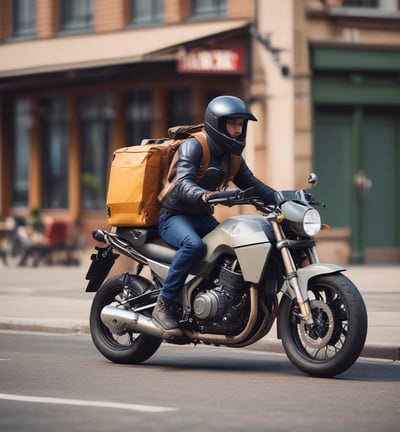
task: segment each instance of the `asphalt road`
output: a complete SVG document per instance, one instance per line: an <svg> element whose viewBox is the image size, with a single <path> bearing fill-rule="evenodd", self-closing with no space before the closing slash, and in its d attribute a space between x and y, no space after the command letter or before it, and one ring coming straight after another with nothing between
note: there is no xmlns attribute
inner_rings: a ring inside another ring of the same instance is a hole
<svg viewBox="0 0 400 432"><path fill-rule="evenodd" d="M174 346L163 344L155 355L143 364L131 366L111 364L98 353L87 335L56 335L9 332L0 332L0 430L9 432L84 431L192 431L275 431L318 432L344 430L355 432L398 431L400 422L400 362L361 359L350 369L336 379L320 379L307 377L294 368L284 355L245 350L199 346Z"/></svg>

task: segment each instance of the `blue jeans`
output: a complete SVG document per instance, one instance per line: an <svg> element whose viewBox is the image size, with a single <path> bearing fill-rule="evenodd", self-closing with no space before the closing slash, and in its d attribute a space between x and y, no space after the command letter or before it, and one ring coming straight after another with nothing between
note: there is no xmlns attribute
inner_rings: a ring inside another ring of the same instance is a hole
<svg viewBox="0 0 400 432"><path fill-rule="evenodd" d="M164 213L160 213L158 229L161 236L166 242L178 249L173 259L162 289L161 294L164 298L173 300L176 297L183 286L193 264L205 254L206 250L206 246L201 239L220 224L213 216L201 216L174 215L169 217Z"/></svg>

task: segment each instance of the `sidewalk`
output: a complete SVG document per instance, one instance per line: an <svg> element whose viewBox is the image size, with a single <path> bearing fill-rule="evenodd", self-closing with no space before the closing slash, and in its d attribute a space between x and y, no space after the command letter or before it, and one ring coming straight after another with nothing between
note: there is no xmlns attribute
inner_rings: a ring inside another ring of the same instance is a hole
<svg viewBox="0 0 400 432"><path fill-rule="evenodd" d="M6 268L0 264L0 329L68 333L89 333L89 314L93 293L85 293L86 283L85 277L89 262L89 258L79 267ZM368 312L369 325L366 344L362 356L367 357L400 360L400 266L350 266L345 273L356 285L362 293ZM277 340L274 326L269 335L249 348L282 353L281 343Z"/></svg>

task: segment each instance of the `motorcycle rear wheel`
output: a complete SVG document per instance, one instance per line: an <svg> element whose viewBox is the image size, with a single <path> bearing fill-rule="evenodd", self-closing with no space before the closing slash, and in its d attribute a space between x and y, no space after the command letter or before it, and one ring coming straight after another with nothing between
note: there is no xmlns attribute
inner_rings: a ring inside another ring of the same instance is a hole
<svg viewBox="0 0 400 432"><path fill-rule="evenodd" d="M102 309L107 305L113 302L123 292L124 284L124 274L111 278L102 285L96 293L92 303L90 314L90 326L91 336L94 344L100 353L105 357L114 363L127 364L135 364L143 362L152 356L160 346L162 339L147 335L141 334L137 334L127 331L121 335L113 334L102 322L100 316ZM146 279L136 276L132 276L130 286L135 295L140 295L147 291L147 286L142 282Z"/></svg>
<svg viewBox="0 0 400 432"><path fill-rule="evenodd" d="M307 374L317 377L331 377L341 374L353 365L358 358L364 346L367 333L367 314L364 302L360 293L353 283L342 274L330 274L315 277L309 281L308 292L314 324L309 326L299 318L299 309L296 302L285 296L282 300L278 314L278 328L284 349L291 362L300 370Z"/></svg>

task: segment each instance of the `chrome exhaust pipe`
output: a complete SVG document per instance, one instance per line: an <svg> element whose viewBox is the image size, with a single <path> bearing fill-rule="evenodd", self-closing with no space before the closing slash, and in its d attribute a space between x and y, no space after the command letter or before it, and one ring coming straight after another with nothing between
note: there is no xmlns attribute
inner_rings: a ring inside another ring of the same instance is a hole
<svg viewBox="0 0 400 432"><path fill-rule="evenodd" d="M258 307L258 290L253 286L250 287L250 299L251 309L249 319L245 328L239 335L232 336L217 334L210 334L187 330L183 332L179 329L168 331L158 327L153 323L151 318L139 313L124 309L122 309L120 304L116 302L106 306L102 310L100 316L101 320L109 329L113 334L123 335L127 330L136 333L143 333L166 340L168 342L173 342L175 337L184 335L191 340L201 341L207 343L231 346L239 344L245 341L250 335L256 323Z"/></svg>
<svg viewBox="0 0 400 432"><path fill-rule="evenodd" d="M117 307L117 305L120 306L119 303L114 303L104 307L101 312L100 317L104 325L108 327L111 332L115 334L122 335L128 330L138 333L142 333L161 338L163 337L164 330L154 325L150 317L145 316L142 314Z"/></svg>

